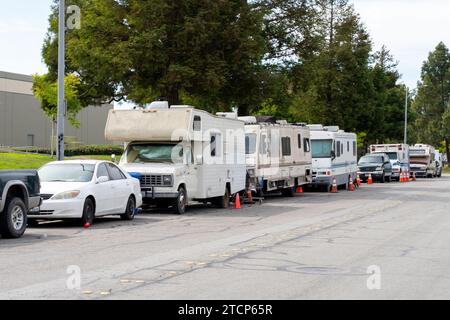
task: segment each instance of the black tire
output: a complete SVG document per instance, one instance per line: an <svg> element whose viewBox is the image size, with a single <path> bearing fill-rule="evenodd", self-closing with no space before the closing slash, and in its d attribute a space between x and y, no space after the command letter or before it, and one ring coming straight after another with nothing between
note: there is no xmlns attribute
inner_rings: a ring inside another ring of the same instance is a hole
<svg viewBox="0 0 450 320"><path fill-rule="evenodd" d="M185 187L181 187L178 192L178 196L173 206L173 209L176 214L181 215L185 213L186 212L187 202L187 194L185 189L183 188Z"/></svg>
<svg viewBox="0 0 450 320"><path fill-rule="evenodd" d="M88 224L92 225L94 221L95 217L95 209L93 201L91 198L87 198L85 202L83 210L82 223L84 225Z"/></svg>
<svg viewBox="0 0 450 320"><path fill-rule="evenodd" d="M295 193L296 188L294 187L290 187L292 188L287 188L282 190L282 195L285 197L294 197L296 192Z"/></svg>
<svg viewBox="0 0 450 320"><path fill-rule="evenodd" d="M136 206L136 202L133 196L130 196L127 202L126 211L121 215L120 216L122 220L126 221L130 221L134 220L135 216Z"/></svg>
<svg viewBox="0 0 450 320"><path fill-rule="evenodd" d="M222 197L217 197L219 198L214 199L214 205L222 209L226 209L230 207L230 199L231 197L230 192L228 188L226 188L225 193Z"/></svg>
<svg viewBox="0 0 450 320"><path fill-rule="evenodd" d="M27 211L26 206L23 200L19 198L13 198L7 200L3 213L0 214L0 233L3 238L9 239L13 239L20 238L24 234L27 227Z"/></svg>

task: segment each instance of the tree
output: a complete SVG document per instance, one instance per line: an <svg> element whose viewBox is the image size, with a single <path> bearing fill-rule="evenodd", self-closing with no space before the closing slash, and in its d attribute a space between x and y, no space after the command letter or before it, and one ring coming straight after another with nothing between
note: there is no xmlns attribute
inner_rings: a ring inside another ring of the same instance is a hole
<svg viewBox="0 0 450 320"><path fill-rule="evenodd" d="M442 41L437 46L434 51L430 53L428 59L423 63L421 76L421 80L418 85L418 92L413 104L413 108L417 115L415 126L417 130L417 137L424 143L435 145L440 145L442 141L445 141L445 146L447 157L450 160L450 126L449 119L450 113L449 109L450 87L450 54L448 49Z"/></svg>
<svg viewBox="0 0 450 320"><path fill-rule="evenodd" d="M57 115L58 93L58 87L57 82L52 80L48 75L34 75L33 78L34 82L32 90L35 96L38 100L43 111L47 117L51 119L52 123L51 152L53 156L54 131ZM69 122L77 128L80 124L76 117L79 112L83 107L83 105L79 98L80 79L76 76L72 74L65 77L65 97L67 104L67 113Z"/></svg>
<svg viewBox="0 0 450 320"><path fill-rule="evenodd" d="M263 34L262 14L250 2L239 0L181 0L177 1L163 0L144 1L136 0L117 1L113 0L73 0L82 9L82 29L72 30L67 34L67 71L79 75L83 89L82 95L91 104L96 104L127 99L143 105L160 97L166 97L171 104L179 104L185 101L195 101L212 109L228 109L233 106L248 109L258 95L254 94L259 88L260 74L264 74L261 61L266 49L266 44ZM57 7L50 17L50 26L43 50L44 58L52 75L56 76Z"/></svg>

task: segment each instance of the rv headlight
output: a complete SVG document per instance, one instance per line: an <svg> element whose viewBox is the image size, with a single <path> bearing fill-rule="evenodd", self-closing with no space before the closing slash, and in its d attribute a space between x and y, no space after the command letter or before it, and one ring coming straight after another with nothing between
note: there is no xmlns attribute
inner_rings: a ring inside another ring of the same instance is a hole
<svg viewBox="0 0 450 320"><path fill-rule="evenodd" d="M163 184L166 186L172 186L173 184L173 176L169 175L165 175L164 177L163 175Z"/></svg>
<svg viewBox="0 0 450 320"><path fill-rule="evenodd" d="M72 191L68 191L59 193L55 195L50 199L52 200L65 200L74 199L78 197L80 193L80 191L76 190Z"/></svg>

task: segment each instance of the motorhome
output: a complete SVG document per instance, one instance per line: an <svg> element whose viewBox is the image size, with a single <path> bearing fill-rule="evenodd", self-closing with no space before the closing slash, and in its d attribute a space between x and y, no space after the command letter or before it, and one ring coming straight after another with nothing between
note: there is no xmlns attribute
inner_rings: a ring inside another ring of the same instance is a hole
<svg viewBox="0 0 450 320"><path fill-rule="evenodd" d="M372 145L368 148L371 154L378 154L382 153L387 154L390 160L392 167L392 180L400 180L401 173L404 172L408 174L410 171L409 145L403 144L379 144L377 145Z"/></svg>
<svg viewBox="0 0 450 320"><path fill-rule="evenodd" d="M302 186L311 182L312 176L310 137L310 130L303 124L290 124L283 120L277 121L271 117L241 117L239 119L245 122L245 133L246 157L248 180L248 188L259 195L266 193L280 191L286 196L294 196L297 186Z"/></svg>
<svg viewBox="0 0 450 320"><path fill-rule="evenodd" d="M312 185L316 187L323 187L330 192L334 177L338 186L348 186L351 180L356 182L358 169L357 164L357 134L344 132L337 126L324 127L323 125L308 125L311 132L311 136L313 168L313 181Z"/></svg>
<svg viewBox="0 0 450 320"><path fill-rule="evenodd" d="M418 177L426 177L431 178L435 177L436 173L435 149L433 146L422 144L417 144L410 148L410 163L411 171Z"/></svg>
<svg viewBox="0 0 450 320"><path fill-rule="evenodd" d="M441 177L442 177L443 170L444 166L443 159L443 154L441 153L437 150L435 150L435 154L436 168L436 176L440 178Z"/></svg>
<svg viewBox="0 0 450 320"><path fill-rule="evenodd" d="M119 165L132 175L140 179L144 204L172 207L177 214L184 213L188 204L192 201L207 203L211 202L222 208L228 207L232 195L245 190L246 176L244 123L236 118L215 116L190 106L171 106L166 102L154 102L144 109L130 110L111 110L108 117L105 133L107 140L126 143L125 151L120 161Z"/></svg>

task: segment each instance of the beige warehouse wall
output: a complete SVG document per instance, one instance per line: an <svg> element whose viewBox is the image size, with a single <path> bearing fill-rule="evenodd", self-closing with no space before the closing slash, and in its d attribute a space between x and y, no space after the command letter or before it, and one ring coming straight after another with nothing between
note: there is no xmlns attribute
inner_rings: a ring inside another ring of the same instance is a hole
<svg viewBox="0 0 450 320"><path fill-rule="evenodd" d="M31 77L26 76L0 72L0 145L7 146L28 146L30 140L29 135L34 135L34 146L50 148L51 122L44 114L40 108L40 104L33 96L31 90ZM75 128L66 121L66 136L74 136L83 144L111 144L104 139L104 132L108 111L113 108L110 104L99 107L88 107L81 111L78 117L81 124L80 128Z"/></svg>

